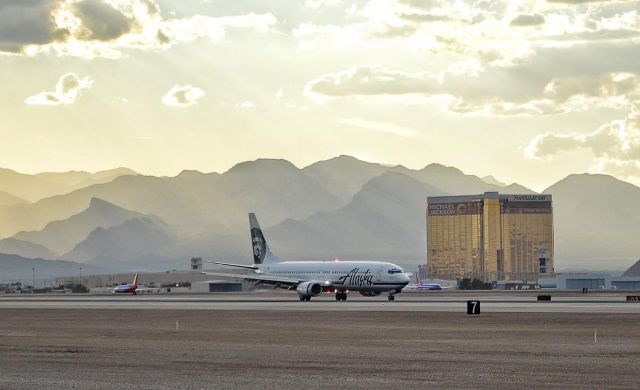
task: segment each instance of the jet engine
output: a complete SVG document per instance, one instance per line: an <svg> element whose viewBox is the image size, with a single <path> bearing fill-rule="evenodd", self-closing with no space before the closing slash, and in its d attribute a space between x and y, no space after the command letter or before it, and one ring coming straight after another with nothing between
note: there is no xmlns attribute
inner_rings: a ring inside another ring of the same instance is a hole
<svg viewBox="0 0 640 390"><path fill-rule="evenodd" d="M380 295L381 292L377 291L360 291L360 294L364 296L370 296L368 297Z"/></svg>
<svg viewBox="0 0 640 390"><path fill-rule="evenodd" d="M321 284L317 282L306 282L300 283L297 287L297 292L300 296L311 297L316 297L322 294L323 288Z"/></svg>

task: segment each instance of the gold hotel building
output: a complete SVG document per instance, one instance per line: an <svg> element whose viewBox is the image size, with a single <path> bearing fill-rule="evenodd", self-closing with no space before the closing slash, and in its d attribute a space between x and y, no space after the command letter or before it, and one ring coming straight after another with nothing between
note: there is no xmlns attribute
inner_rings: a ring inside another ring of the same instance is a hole
<svg viewBox="0 0 640 390"><path fill-rule="evenodd" d="M553 275L554 265L553 213L551 195L501 195L496 192L488 192L481 195L428 197L427 202L427 270L429 277L445 279L476 278L486 281L536 281L540 275Z"/></svg>

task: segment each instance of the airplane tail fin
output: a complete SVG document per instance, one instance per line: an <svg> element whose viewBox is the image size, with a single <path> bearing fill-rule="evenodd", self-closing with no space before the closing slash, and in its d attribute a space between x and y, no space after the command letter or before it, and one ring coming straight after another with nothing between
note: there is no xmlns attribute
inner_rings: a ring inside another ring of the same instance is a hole
<svg viewBox="0 0 640 390"><path fill-rule="evenodd" d="M138 282L139 276L138 278L138 273L136 273L134 277L132 285L137 287L138 286Z"/></svg>
<svg viewBox="0 0 640 390"><path fill-rule="evenodd" d="M281 260L274 256L270 250L257 220L255 213L249 213L250 228L253 254L254 260L254 265L260 265L268 263L278 262Z"/></svg>

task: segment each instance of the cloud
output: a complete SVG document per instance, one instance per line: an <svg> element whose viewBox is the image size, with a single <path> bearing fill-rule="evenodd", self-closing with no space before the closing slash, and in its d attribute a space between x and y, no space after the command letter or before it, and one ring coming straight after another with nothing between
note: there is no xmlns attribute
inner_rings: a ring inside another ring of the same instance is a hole
<svg viewBox="0 0 640 390"><path fill-rule="evenodd" d="M522 103L517 103L501 100L496 98L487 100L466 100L463 98L458 98L447 107L452 112L460 114L468 114L486 116L531 116L557 114L563 112L563 109L548 99L542 99L534 100Z"/></svg>
<svg viewBox="0 0 640 390"><path fill-rule="evenodd" d="M190 85L181 86L179 85L175 85L163 96L162 101L165 105L169 106L180 107L185 107L193 105L197 103L201 98L205 96L205 92L201 89Z"/></svg>
<svg viewBox="0 0 640 390"><path fill-rule="evenodd" d="M0 52L11 53L20 53L26 45L40 45L66 39L70 33L67 29L58 27L51 15L61 6L61 1L47 0L5 0L0 3Z"/></svg>
<svg viewBox="0 0 640 390"><path fill-rule="evenodd" d="M309 8L316 10L324 6L329 6L327 7L335 6L339 4L339 0L305 0L304 5Z"/></svg>
<svg viewBox="0 0 640 390"><path fill-rule="evenodd" d="M398 15L403 19L412 22L416 23L435 22L439 22L452 21L453 19L452 17L445 15L434 14L426 13L402 13Z"/></svg>
<svg viewBox="0 0 640 390"><path fill-rule="evenodd" d="M28 97L25 101L26 104L33 105L59 105L63 104L67 105L75 103L76 99L81 91L88 89L92 86L93 82L90 78L79 78L75 73L67 73L60 77L55 87L55 90L51 92L42 92L33 96Z"/></svg>
<svg viewBox="0 0 640 390"><path fill-rule="evenodd" d="M83 38L90 40L108 41L116 39L132 31L135 21L133 17L129 17L111 5L100 0L85 0L80 2L72 4L73 13L80 21L85 30Z"/></svg>
<svg viewBox="0 0 640 390"><path fill-rule="evenodd" d="M373 65L361 66L324 74L306 83L304 90L307 96L335 99L349 97L419 95L424 97L449 96L447 110L457 113L488 116L539 115L549 115L568 112L580 112L594 108L629 109L640 96L640 73L631 72L640 68L640 61L629 55L640 50L638 44L612 48L608 45L588 48L551 48L540 51L534 56L508 66L481 66L476 62L454 63L440 73L410 72ZM621 58L617 61L605 61L604 58ZM626 56L618 57L623 52Z"/></svg>
<svg viewBox="0 0 640 390"><path fill-rule="evenodd" d="M402 25L396 26L387 24L382 27L377 31L372 31L371 34L372 37L385 38L390 39L388 38L407 37L413 35L417 29L417 27L412 25Z"/></svg>
<svg viewBox="0 0 640 390"><path fill-rule="evenodd" d="M558 134L547 132L547 133L536 135L530 142L525 149L524 156L531 158L549 158L560 152L575 149L584 146L584 136L576 133L564 134Z"/></svg>
<svg viewBox="0 0 640 390"><path fill-rule="evenodd" d="M504 83L496 84L493 79L505 79L504 75L470 77L466 74L446 72L439 75L433 75L425 72L417 73L412 73L388 69L380 66L370 65L371 66L353 67L344 71L326 74L308 82L305 86L305 94L312 97L341 98L352 96L391 96L420 94L424 96L447 95L451 97L448 109L458 113L475 113L509 115L547 113L552 109L552 103L547 100L542 99L532 102L525 100L514 102L508 100L517 96L509 91L509 85ZM539 89L542 93L542 84ZM517 92L522 93L522 88Z"/></svg>
<svg viewBox="0 0 640 390"><path fill-rule="evenodd" d="M201 37L208 37L213 40L220 40L225 36L227 28L233 28L250 29L260 32L268 32L271 27L277 23L277 19L271 14L259 14L252 13L244 15L221 17L216 17L197 15L188 18L174 19L163 21L159 30L164 34L169 41L189 41Z"/></svg>
<svg viewBox="0 0 640 390"><path fill-rule="evenodd" d="M410 138L415 138L418 134L417 130L410 128L384 122L372 121L359 118L338 118L336 122L344 125L356 127L400 136Z"/></svg>
<svg viewBox="0 0 640 390"><path fill-rule="evenodd" d="M253 102L248 100L236 105L238 107L244 109L252 109L256 107L256 104Z"/></svg>
<svg viewBox="0 0 640 390"><path fill-rule="evenodd" d="M535 26L544 24L545 20L543 16L539 14L520 14L511 20L510 24L513 26Z"/></svg>
<svg viewBox="0 0 640 390"><path fill-rule="evenodd" d="M33 55L44 52L52 52L58 55L78 56L87 58L102 57L114 58L123 57L123 49L155 49L169 46L173 44L208 36L211 40L219 40L225 37L227 28L250 29L259 32L269 31L278 21L272 14L251 14L233 16L217 17L198 15L182 18L165 18L155 0L6 0L0 3L0 54L22 54Z"/></svg>
<svg viewBox="0 0 640 390"><path fill-rule="evenodd" d="M637 43L640 32L637 3L616 1L577 7L570 4L553 4L542 2L475 1L417 0L372 0L351 7L343 20L332 20L323 24L317 23L318 19L302 21L293 31L293 37L298 39L300 50L330 49L335 50L406 50L436 55L439 63L443 57L447 61L452 56L476 61L483 66L514 65L550 48L570 49L575 46L588 46L592 43ZM515 28L528 26L533 28Z"/></svg>
<svg viewBox="0 0 640 390"><path fill-rule="evenodd" d="M629 161L607 160L602 159L597 161L590 169L590 173L606 173L636 184L636 185L640 185L640 161Z"/></svg>
<svg viewBox="0 0 640 390"><path fill-rule="evenodd" d="M559 102L565 101L576 95L581 95L606 99L617 97L624 97L628 95L636 95L640 90L640 77L636 74L623 72L621 73L615 73L603 74L596 77L571 77L555 79L545 86L545 94L552 97Z"/></svg>
<svg viewBox="0 0 640 390"><path fill-rule="evenodd" d="M614 174L625 179L634 178L640 178L640 113L631 113L626 119L612 121L602 126L593 132L588 134L571 133L567 134L557 134L549 132L534 137L526 147L524 153L526 157L533 158L551 159L560 152L576 149L586 149L592 152L595 158L594 165L590 168L593 172Z"/></svg>
<svg viewBox="0 0 640 390"><path fill-rule="evenodd" d="M593 3L599 2L603 3L608 2L614 2L618 1L622 2L627 1L634 1L632 0L547 0L547 2L552 3L572 4L576 4Z"/></svg>
<svg viewBox="0 0 640 390"><path fill-rule="evenodd" d="M412 73L397 71L374 65L368 66L352 67L344 71L326 74L308 82L305 86L304 90L307 95L313 96L344 97L352 95L394 95L416 93L435 93L441 90L438 80L424 73Z"/></svg>
<svg viewBox="0 0 640 390"><path fill-rule="evenodd" d="M612 73L554 78L550 80L543 86L542 82L537 83L537 88L527 91L523 90L519 97L512 95L507 91L501 91L488 87L487 91L492 95L482 96L477 96L458 90L457 100L449 106L450 110L460 113L470 113L501 116L516 115L526 115L530 116L555 114L573 112L583 112L594 108L631 109L640 97L640 75L622 72ZM505 78L510 79L515 87L519 86L519 81L511 76ZM469 87L470 91L477 87L472 80ZM449 87L449 83L445 81L444 88Z"/></svg>
<svg viewBox="0 0 640 390"><path fill-rule="evenodd" d="M591 150L595 157L622 161L627 160L640 161L640 127L638 127L638 116L632 115L624 120L616 120L602 126L592 133L584 135L575 133L565 134L546 133L534 137L526 148L525 152L528 157L549 158L562 151L580 148L585 148Z"/></svg>

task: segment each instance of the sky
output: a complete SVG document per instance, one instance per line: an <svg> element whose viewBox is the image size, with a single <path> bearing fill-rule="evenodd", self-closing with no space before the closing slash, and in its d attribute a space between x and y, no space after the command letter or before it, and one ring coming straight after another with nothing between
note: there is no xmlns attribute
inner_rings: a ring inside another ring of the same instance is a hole
<svg viewBox="0 0 640 390"><path fill-rule="evenodd" d="M338 0L246 1L182 0L1 0L0 15L0 166L26 172L106 169L125 166L148 175L174 175L186 169L223 172L238 162L260 158L285 158L300 167L344 153L368 161L419 169L433 162L457 167L470 175L491 175L506 183L517 182L539 191L572 173L606 173L640 186L640 1L541 1L371 0L349 2Z"/></svg>

